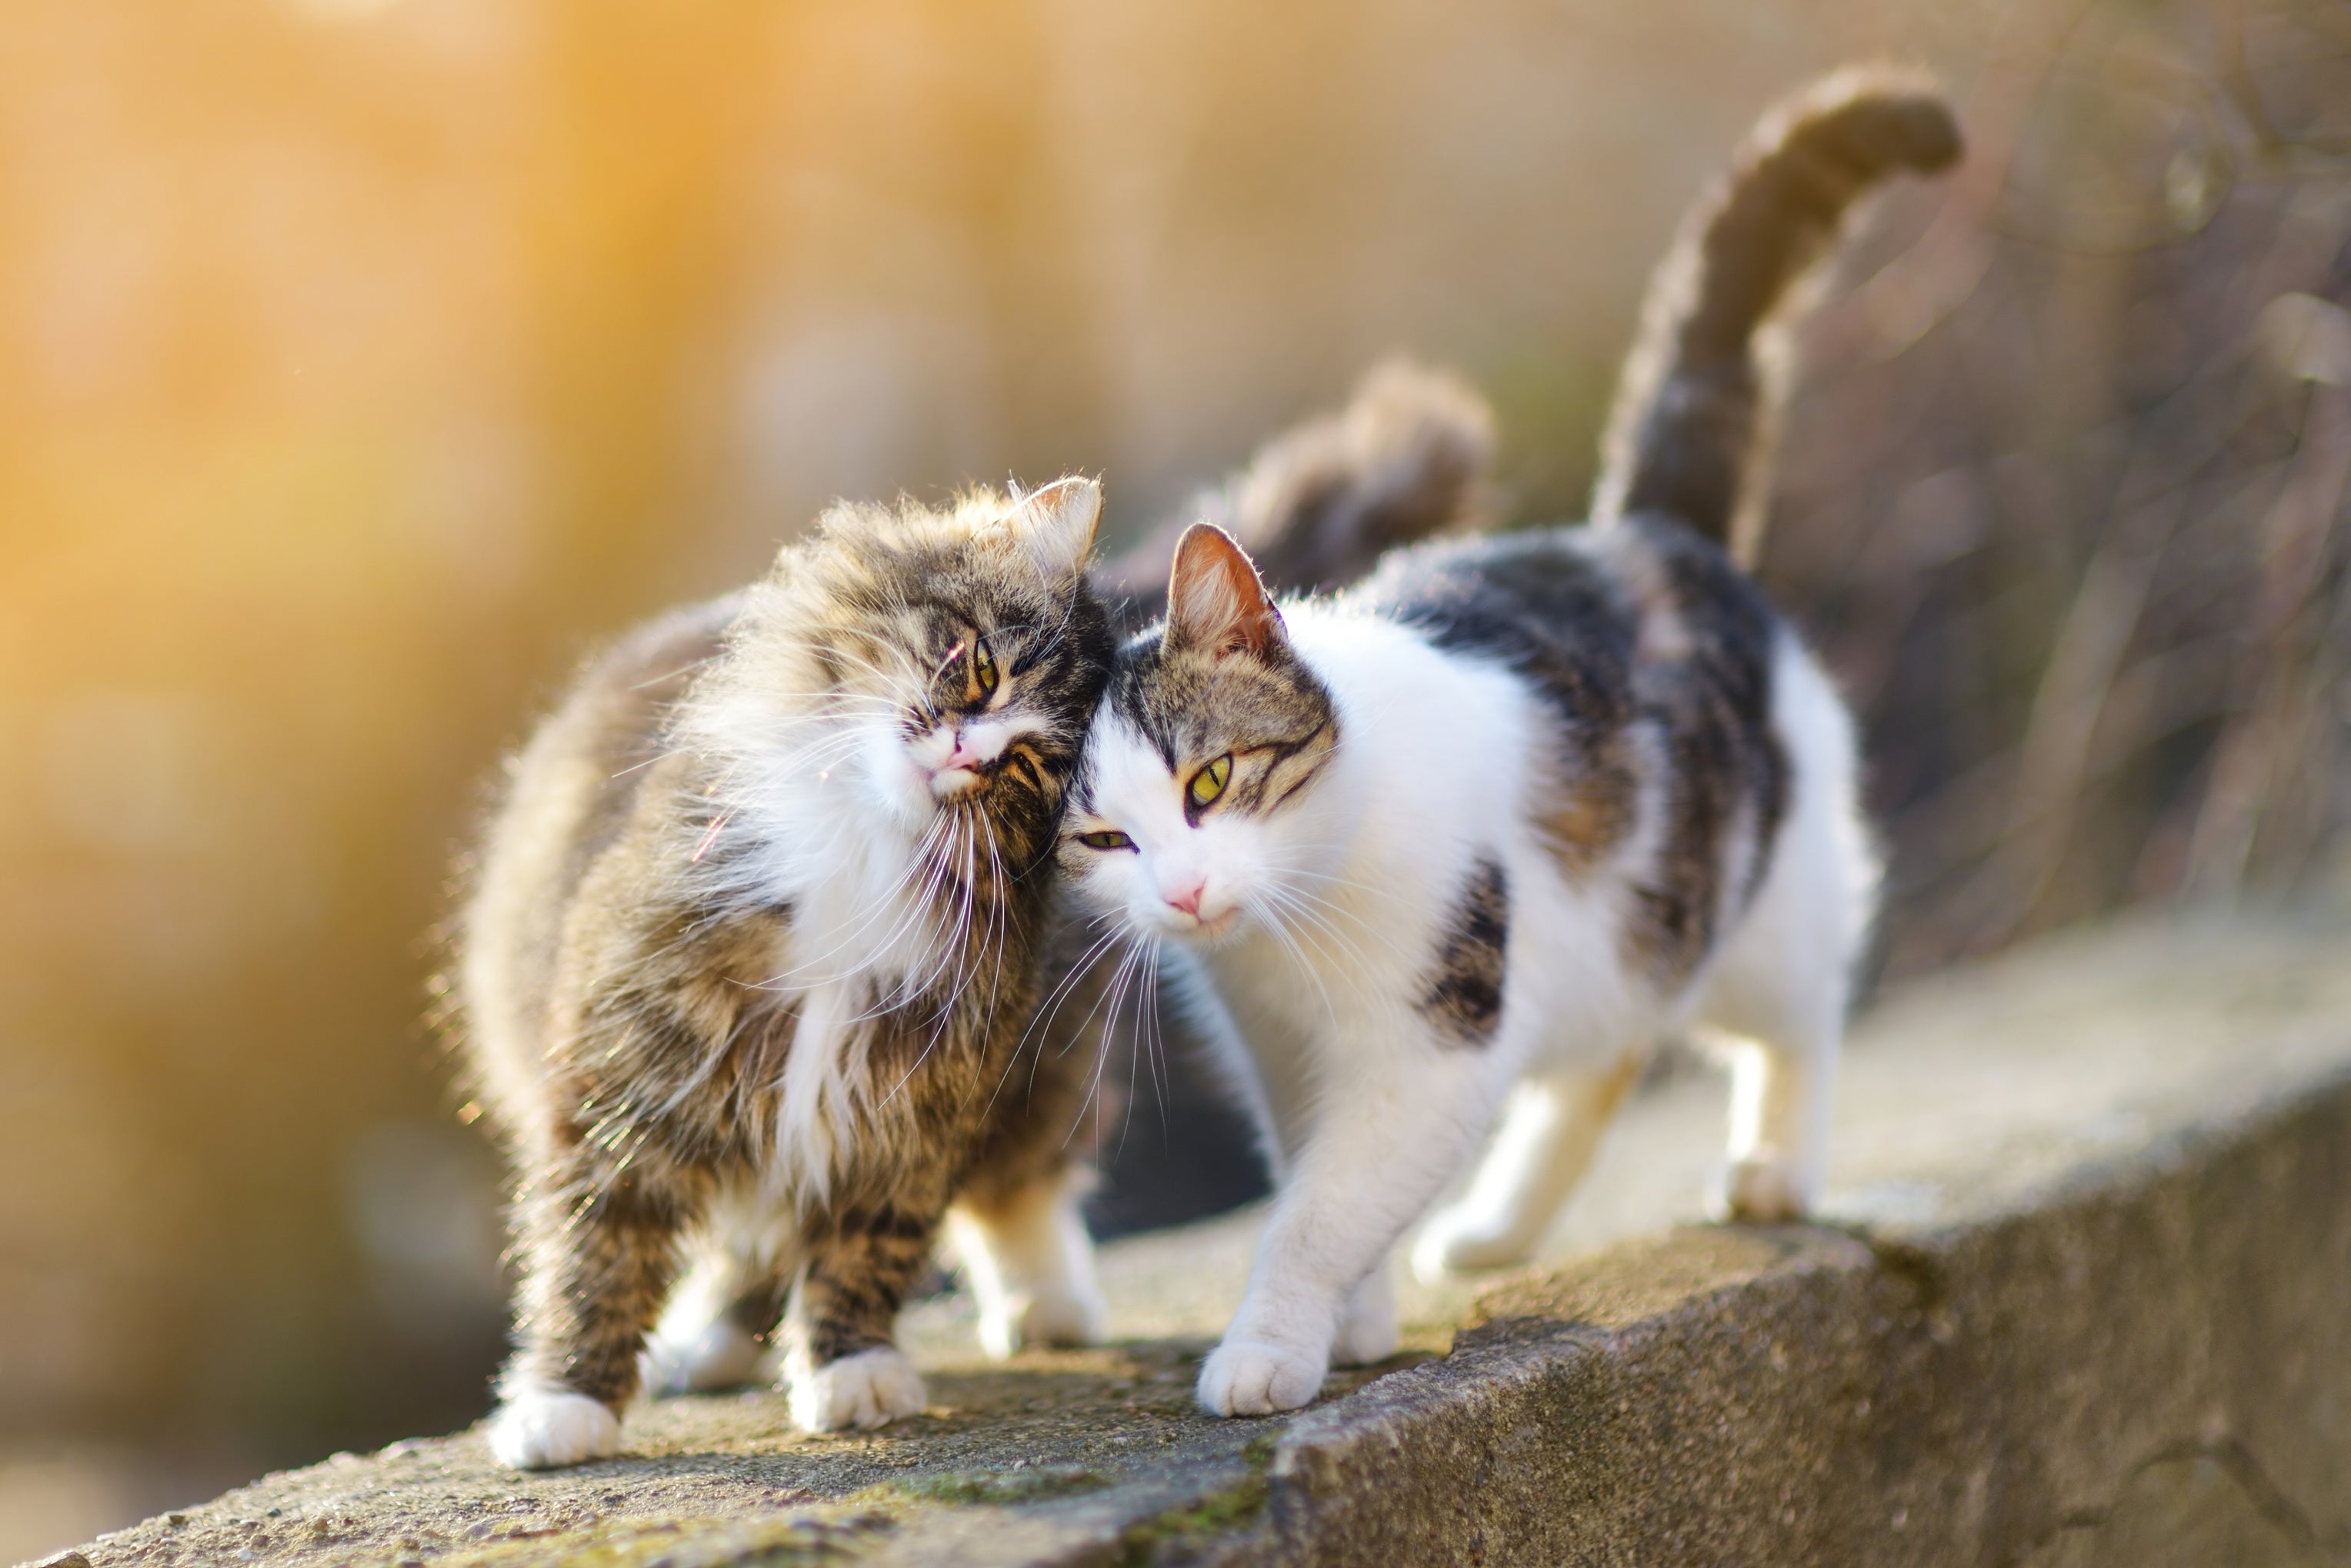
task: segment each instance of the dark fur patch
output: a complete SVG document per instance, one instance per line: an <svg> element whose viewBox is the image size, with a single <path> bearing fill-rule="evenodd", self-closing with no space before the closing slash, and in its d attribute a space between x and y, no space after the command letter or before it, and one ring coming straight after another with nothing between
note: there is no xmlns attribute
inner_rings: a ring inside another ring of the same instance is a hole
<svg viewBox="0 0 2351 1568"><path fill-rule="evenodd" d="M1771 722L1773 659L1780 627L1762 593L1710 543L1667 520L1643 517L1609 538L1621 559L1639 562L1637 576L1656 588L1643 610L1644 621L1670 624L1672 643L1636 665L1635 702L1664 748L1664 819L1656 858L1635 887L1637 916L1627 931L1635 954L1653 972L1677 983L1687 977L1711 948L1721 923L1742 909L1760 885L1786 803L1789 760ZM1732 840L1743 824L1754 845L1753 863L1744 886L1728 887Z"/></svg>
<svg viewBox="0 0 2351 1568"><path fill-rule="evenodd" d="M1489 859L1479 862L1465 886L1437 952L1434 976L1419 1005L1422 1011L1447 1041L1461 1045L1484 1045L1498 1028L1503 1007L1509 926L1509 896L1506 878L1499 864Z"/></svg>

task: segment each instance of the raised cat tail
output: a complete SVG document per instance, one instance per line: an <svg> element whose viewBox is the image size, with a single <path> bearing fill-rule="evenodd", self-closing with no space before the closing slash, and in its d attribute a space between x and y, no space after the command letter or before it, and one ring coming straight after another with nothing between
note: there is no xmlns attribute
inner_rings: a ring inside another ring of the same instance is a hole
<svg viewBox="0 0 2351 1568"><path fill-rule="evenodd" d="M1761 538L1761 505L1771 431L1783 379L1779 355L1756 340L1790 288L1826 250L1847 207L1867 189L1895 171L1937 173L1956 162L1963 144L1952 110L1930 79L1889 68L1855 68L1823 78L1768 112L1741 145L1729 169L1687 212L1672 250L1654 276L1608 424L1593 514L1597 524L1645 510L1668 514L1727 547L1742 564L1750 564Z"/></svg>
<svg viewBox="0 0 2351 1568"><path fill-rule="evenodd" d="M1190 500L1132 549L1098 570L1098 580L1128 601L1136 622L1157 615L1177 538L1195 521L1212 521L1243 543L1270 589L1281 592L1338 588L1369 572L1384 551L1443 533L1468 531L1490 521L1494 420L1486 401L1457 377L1401 359L1390 359L1364 375L1343 409L1301 423L1260 446L1246 469Z"/></svg>

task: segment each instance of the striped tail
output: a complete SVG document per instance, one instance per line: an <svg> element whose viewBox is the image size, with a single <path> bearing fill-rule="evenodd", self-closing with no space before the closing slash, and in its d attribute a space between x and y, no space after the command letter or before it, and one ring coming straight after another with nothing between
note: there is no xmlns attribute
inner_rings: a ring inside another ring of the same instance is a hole
<svg viewBox="0 0 2351 1568"><path fill-rule="evenodd" d="M1760 542L1761 498L1769 435L1781 386L1777 355L1757 352L1758 335L1793 285L1827 249L1849 204L1893 172L1931 174L1950 167L1961 153L1960 133L1949 107L1929 81L1912 74L1874 68L1842 71L1822 79L1767 114L1742 145L1729 170L1688 212L1671 253L1654 277L1606 433L1593 515L1602 524L1638 511L1666 513L1729 548L1745 564Z"/></svg>

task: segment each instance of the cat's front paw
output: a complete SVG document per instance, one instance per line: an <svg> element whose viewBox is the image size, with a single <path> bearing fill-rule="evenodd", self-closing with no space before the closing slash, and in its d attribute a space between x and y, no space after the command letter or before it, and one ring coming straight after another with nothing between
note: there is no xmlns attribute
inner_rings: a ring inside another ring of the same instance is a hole
<svg viewBox="0 0 2351 1568"><path fill-rule="evenodd" d="M1774 1155L1759 1155L1731 1162L1724 1168L1708 1200L1708 1211L1716 1220L1769 1224L1792 1222L1802 1218L1813 1209L1815 1182L1794 1163Z"/></svg>
<svg viewBox="0 0 2351 1568"><path fill-rule="evenodd" d="M563 1467L610 1457L618 1452L620 1423L613 1411L599 1400L568 1390L531 1387L511 1393L492 1419L487 1438L495 1458L510 1469L528 1470Z"/></svg>
<svg viewBox="0 0 2351 1568"><path fill-rule="evenodd" d="M977 1331L983 1350L993 1359L1004 1360L1026 1346L1045 1345L1070 1347L1100 1344L1107 1337L1107 1307L1088 1281L1046 1287L1010 1296L983 1309Z"/></svg>
<svg viewBox="0 0 2351 1568"><path fill-rule="evenodd" d="M1514 1266L1528 1261L1531 1250L1522 1239L1502 1231L1482 1216L1450 1208L1432 1218L1416 1241L1410 1258L1415 1275L1424 1283L1436 1284L1455 1274Z"/></svg>
<svg viewBox="0 0 2351 1568"><path fill-rule="evenodd" d="M805 1432L820 1433L878 1427L894 1418L920 1413L926 1400L924 1385L909 1361L897 1349L886 1346L857 1353L809 1371L793 1375L788 1403L794 1423Z"/></svg>
<svg viewBox="0 0 2351 1568"><path fill-rule="evenodd" d="M1219 1416L1266 1415L1302 1407L1319 1393L1326 1373L1326 1359L1310 1357L1290 1348L1262 1342L1228 1341L1219 1345L1205 1363L1196 1389L1197 1400L1206 1410Z"/></svg>

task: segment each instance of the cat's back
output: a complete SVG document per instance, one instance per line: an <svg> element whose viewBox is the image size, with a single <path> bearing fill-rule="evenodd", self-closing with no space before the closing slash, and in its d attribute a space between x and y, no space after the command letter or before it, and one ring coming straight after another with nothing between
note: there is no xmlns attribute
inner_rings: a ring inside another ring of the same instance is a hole
<svg viewBox="0 0 2351 1568"><path fill-rule="evenodd" d="M627 826L659 761L664 727L697 673L719 653L744 602L738 595L673 611L632 631L590 661L575 685L511 763L505 790L486 833L473 891L461 924L460 998L466 1040L494 1102L509 1104L527 1091L540 1053L539 1032L569 906L585 873Z"/></svg>
<svg viewBox="0 0 2351 1568"><path fill-rule="evenodd" d="M1394 552L1350 599L1361 609L1411 627L1439 651L1490 660L1513 669L1576 724L1614 727L1628 715L1638 629L1636 605L1588 528L1549 528L1507 534L1442 541Z"/></svg>
<svg viewBox="0 0 2351 1568"><path fill-rule="evenodd" d="M1605 872L1629 887L1633 951L1670 989L1697 970L1723 925L1750 901L1788 803L1791 760L1773 712L1781 663L1797 646L1761 592L1719 545L1667 517L1640 514L1604 527L1557 528L1400 551L1366 587L1366 599L1384 617L1415 628L1437 649L1509 668L1556 724L1558 775L1531 803L1539 825L1574 881Z"/></svg>
<svg viewBox="0 0 2351 1568"><path fill-rule="evenodd" d="M1698 674L1735 685L1767 680L1780 622L1761 591L1719 547L1670 519L1642 515L1606 528L1562 526L1437 542L1393 552L1349 601L1364 609L1414 628L1440 650L1491 659L1516 670L1578 727L1625 723L1643 702Z"/></svg>

